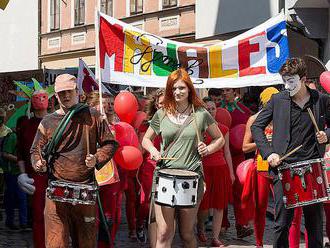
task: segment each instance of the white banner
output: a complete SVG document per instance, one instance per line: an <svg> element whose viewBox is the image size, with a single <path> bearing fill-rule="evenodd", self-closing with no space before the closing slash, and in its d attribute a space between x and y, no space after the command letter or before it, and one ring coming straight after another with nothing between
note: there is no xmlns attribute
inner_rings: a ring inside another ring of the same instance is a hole
<svg viewBox="0 0 330 248"><path fill-rule="evenodd" d="M289 51L285 18L283 13L248 31L231 39L212 45L194 44L178 42L167 39L145 32L111 17L98 12L96 27L99 35L96 39L97 58L101 77L103 82L136 86L159 87L165 87L168 75L179 67L185 68L189 73L194 83L196 88L230 88L252 86L263 86L283 83L278 71L289 55Z"/></svg>

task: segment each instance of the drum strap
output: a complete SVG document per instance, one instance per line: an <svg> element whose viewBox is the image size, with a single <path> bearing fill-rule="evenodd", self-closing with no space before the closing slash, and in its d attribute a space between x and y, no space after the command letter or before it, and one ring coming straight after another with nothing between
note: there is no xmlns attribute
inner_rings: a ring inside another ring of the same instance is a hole
<svg viewBox="0 0 330 248"><path fill-rule="evenodd" d="M193 119L191 114L190 116L188 116L184 122L176 132L174 135L172 142L164 149L163 156L166 157L169 151L173 145L177 142L181 135L183 131L192 121Z"/></svg>
<svg viewBox="0 0 330 248"><path fill-rule="evenodd" d="M62 135L70 121L73 115L78 112L87 107L89 106L85 104L76 104L75 106L68 111L55 130L50 140L45 146L42 151L42 157L46 160L48 169L48 173L51 179L52 177L53 179L53 173L52 175L53 169L53 165L54 161L56 158L56 153L60 139L62 138Z"/></svg>

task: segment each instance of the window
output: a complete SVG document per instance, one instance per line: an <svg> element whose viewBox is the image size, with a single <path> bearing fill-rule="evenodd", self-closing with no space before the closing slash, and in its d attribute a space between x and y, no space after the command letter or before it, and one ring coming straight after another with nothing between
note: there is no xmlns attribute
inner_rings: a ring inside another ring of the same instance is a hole
<svg viewBox="0 0 330 248"><path fill-rule="evenodd" d="M56 48L60 48L61 44L61 39L60 37L57 37L53 38L49 38L48 41L48 48L51 49Z"/></svg>
<svg viewBox="0 0 330 248"><path fill-rule="evenodd" d="M111 16L113 16L113 0L101 0L101 12Z"/></svg>
<svg viewBox="0 0 330 248"><path fill-rule="evenodd" d="M71 37L71 44L81 44L85 43L86 37L86 32L83 32L79 33L73 33Z"/></svg>
<svg viewBox="0 0 330 248"><path fill-rule="evenodd" d="M60 0L50 0L50 30L58 30L60 27Z"/></svg>
<svg viewBox="0 0 330 248"><path fill-rule="evenodd" d="M177 0L162 0L162 7L164 8L168 8L177 6Z"/></svg>
<svg viewBox="0 0 330 248"><path fill-rule="evenodd" d="M135 14L142 13L143 11L143 0L130 0L130 12L131 14Z"/></svg>
<svg viewBox="0 0 330 248"><path fill-rule="evenodd" d="M84 24L85 22L85 0L75 0L74 11L74 22L75 26Z"/></svg>

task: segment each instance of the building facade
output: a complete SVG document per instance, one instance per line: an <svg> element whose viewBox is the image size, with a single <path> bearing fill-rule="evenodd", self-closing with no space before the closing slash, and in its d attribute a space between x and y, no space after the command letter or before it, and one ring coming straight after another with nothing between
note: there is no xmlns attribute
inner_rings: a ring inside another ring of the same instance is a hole
<svg viewBox="0 0 330 248"><path fill-rule="evenodd" d="M95 10L98 9L102 12L114 17L150 33L176 40L191 42L195 40L195 0L41 0L40 10L41 14L40 39L39 60L42 68L59 69L74 67L78 67L78 58L82 58L88 65L95 66L95 31L94 27L95 17Z"/></svg>
<svg viewBox="0 0 330 248"><path fill-rule="evenodd" d="M304 34L307 37L318 42L319 51L319 55L318 57L323 63L327 65L327 69L330 70L330 0L286 0L286 7L288 15L290 15L291 22L295 23L298 29L300 29Z"/></svg>

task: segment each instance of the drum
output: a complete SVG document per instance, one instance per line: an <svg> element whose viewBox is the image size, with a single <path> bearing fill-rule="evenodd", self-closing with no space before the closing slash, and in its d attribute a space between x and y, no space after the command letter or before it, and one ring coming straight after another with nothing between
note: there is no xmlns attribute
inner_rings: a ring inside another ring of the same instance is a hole
<svg viewBox="0 0 330 248"><path fill-rule="evenodd" d="M198 184L199 176L197 173L190 171L174 169L162 169L158 171L158 176L156 177L155 194L154 198L157 204L162 205L173 207L195 207L197 203Z"/></svg>
<svg viewBox="0 0 330 248"><path fill-rule="evenodd" d="M315 159L289 164L285 164L278 168L279 174L279 179L281 180L283 189L283 200L284 204L287 209L304 206L326 201L329 199L328 192L329 194L329 187L328 182L325 171L325 164L323 159Z"/></svg>
<svg viewBox="0 0 330 248"><path fill-rule="evenodd" d="M46 191L46 196L53 201L64 202L70 203L74 205L78 204L91 205L95 205L96 201L98 187L93 184L86 184L76 183L59 180L54 181L50 181Z"/></svg>

